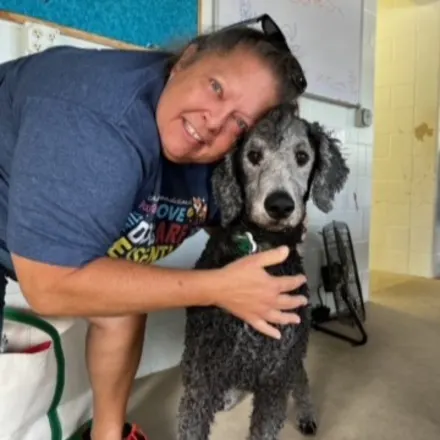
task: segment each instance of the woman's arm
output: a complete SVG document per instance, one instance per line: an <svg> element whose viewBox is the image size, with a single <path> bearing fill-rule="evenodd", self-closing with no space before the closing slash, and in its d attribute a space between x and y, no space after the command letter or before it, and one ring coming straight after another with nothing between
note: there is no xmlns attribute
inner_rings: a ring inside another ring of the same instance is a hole
<svg viewBox="0 0 440 440"><path fill-rule="evenodd" d="M247 256L221 269L200 271L166 269L154 266L144 266L123 260L99 259L80 269L61 268L33 262L14 255L13 259L16 267L19 280L26 297L35 310L41 314L77 316L105 316L124 315L134 313L147 313L155 310L197 305L202 306L213 305L224 309L246 322L260 332L276 338L280 338L280 332L270 324L299 323L299 315L291 311L308 303L304 297L285 294L299 288L306 280L301 276L271 277L264 268L284 261L288 254L288 248L281 248Z"/></svg>
<svg viewBox="0 0 440 440"><path fill-rule="evenodd" d="M30 260L13 254L13 261L22 291L32 308L37 312L44 315L95 316L108 316L147 312L162 309L182 307L192 305L209 305L215 303L213 286L219 286L217 271L203 271L168 269L157 266L137 264L129 261L106 258L100 258L80 268L70 268L50 265Z"/></svg>

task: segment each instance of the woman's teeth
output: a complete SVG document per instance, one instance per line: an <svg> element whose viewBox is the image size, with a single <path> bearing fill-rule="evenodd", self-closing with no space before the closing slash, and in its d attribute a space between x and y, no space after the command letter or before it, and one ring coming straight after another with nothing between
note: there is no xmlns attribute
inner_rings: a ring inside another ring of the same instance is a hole
<svg viewBox="0 0 440 440"><path fill-rule="evenodd" d="M185 121L184 124L185 128L189 135L193 137L197 142L202 143L203 141L203 140L192 125L187 121Z"/></svg>

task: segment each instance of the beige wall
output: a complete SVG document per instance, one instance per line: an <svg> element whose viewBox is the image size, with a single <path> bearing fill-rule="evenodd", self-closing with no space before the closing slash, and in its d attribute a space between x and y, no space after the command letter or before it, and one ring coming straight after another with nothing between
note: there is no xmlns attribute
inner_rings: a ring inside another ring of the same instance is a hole
<svg viewBox="0 0 440 440"><path fill-rule="evenodd" d="M373 166L373 186L370 245L370 270L432 277L432 270L436 193L438 116L440 71L440 2L431 0L378 0L375 93L375 138Z"/></svg>

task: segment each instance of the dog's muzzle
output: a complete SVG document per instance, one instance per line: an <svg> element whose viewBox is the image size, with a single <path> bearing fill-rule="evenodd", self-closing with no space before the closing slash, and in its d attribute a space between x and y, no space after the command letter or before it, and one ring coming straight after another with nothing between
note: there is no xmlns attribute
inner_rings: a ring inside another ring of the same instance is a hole
<svg viewBox="0 0 440 440"><path fill-rule="evenodd" d="M264 202L264 206L267 213L272 219L277 220L282 220L288 218L295 208L295 204L293 198L285 191L281 190L277 190L269 194L266 198Z"/></svg>

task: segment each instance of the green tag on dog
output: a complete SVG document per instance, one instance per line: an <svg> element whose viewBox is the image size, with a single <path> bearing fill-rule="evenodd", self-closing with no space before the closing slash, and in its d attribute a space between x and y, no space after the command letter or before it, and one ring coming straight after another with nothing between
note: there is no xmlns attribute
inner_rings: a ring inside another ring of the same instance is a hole
<svg viewBox="0 0 440 440"><path fill-rule="evenodd" d="M258 248L256 243L251 233L250 232L246 232L242 235L235 235L234 240L237 244L237 249L241 255L245 256L248 255L252 254L256 252Z"/></svg>

